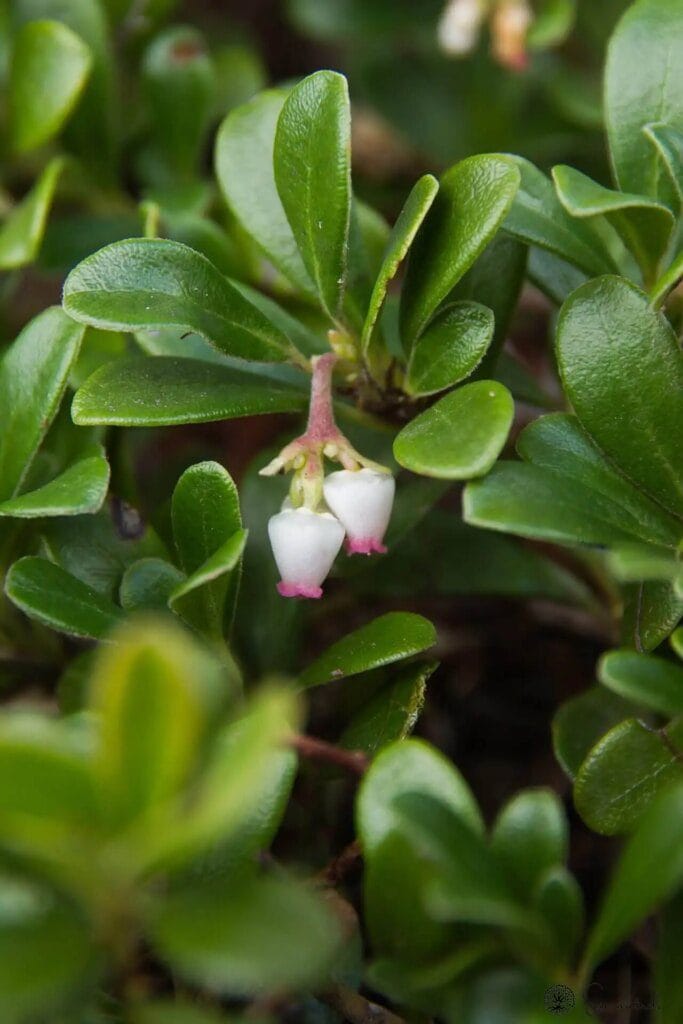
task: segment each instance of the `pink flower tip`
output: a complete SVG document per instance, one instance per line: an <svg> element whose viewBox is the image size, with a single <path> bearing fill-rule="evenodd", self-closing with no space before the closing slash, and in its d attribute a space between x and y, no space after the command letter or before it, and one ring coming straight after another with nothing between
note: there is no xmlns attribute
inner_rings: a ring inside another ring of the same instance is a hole
<svg viewBox="0 0 683 1024"><path fill-rule="evenodd" d="M311 599L317 599L321 598L323 592L321 587L293 583L281 581L277 585L277 589L280 595L288 598L299 597Z"/></svg>
<svg viewBox="0 0 683 1024"><path fill-rule="evenodd" d="M387 548L378 538L352 538L348 537L346 541L346 550L349 555L358 554L371 555L373 552L381 554L387 553Z"/></svg>

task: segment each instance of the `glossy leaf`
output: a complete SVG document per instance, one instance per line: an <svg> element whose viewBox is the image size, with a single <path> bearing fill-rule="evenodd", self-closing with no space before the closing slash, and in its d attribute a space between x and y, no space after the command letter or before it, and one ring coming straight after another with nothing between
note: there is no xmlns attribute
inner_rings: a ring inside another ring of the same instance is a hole
<svg viewBox="0 0 683 1024"><path fill-rule="evenodd" d="M643 131L646 137L656 149L666 168L675 191L681 203L683 203L683 130L678 130L663 122L644 125Z"/></svg>
<svg viewBox="0 0 683 1024"><path fill-rule="evenodd" d="M121 610L105 597L58 566L42 558L24 557L15 562L8 572L5 582L5 592L12 602L30 617L54 630L73 636L99 639L105 637L121 618Z"/></svg>
<svg viewBox="0 0 683 1024"><path fill-rule="evenodd" d="M126 627L116 635L117 642L102 650L94 667L90 705L100 716L101 734L95 766L103 805L102 811L116 826L143 813L156 811L156 806L173 798L187 781L196 763L200 744L210 713L218 707L220 687L215 668L201 649L193 644L182 631L157 619Z"/></svg>
<svg viewBox="0 0 683 1024"><path fill-rule="evenodd" d="M628 936L632 933L639 923L678 889L683 881L683 783L679 782L657 800L646 812L637 830L626 847L617 865L589 939L584 961L585 973L606 957Z"/></svg>
<svg viewBox="0 0 683 1024"><path fill-rule="evenodd" d="M30 322L4 354L0 366L0 407L3 411L3 429L0 433L0 499L6 500L15 496L23 483L32 461L56 413L67 383L69 373L77 356L83 335L83 328L75 324L58 307L51 307Z"/></svg>
<svg viewBox="0 0 683 1024"><path fill-rule="evenodd" d="M663 120L676 130L683 130L683 70L676 56L683 23L683 13L679 3L666 0L639 0L627 9L612 35L608 49L605 73L605 115L612 162L617 184L622 189L670 202L673 192L671 182L654 149L641 130L646 124Z"/></svg>
<svg viewBox="0 0 683 1024"><path fill-rule="evenodd" d="M585 917L583 895L582 891L575 878L565 867L560 865L552 867L541 877L533 896L533 906L543 916L548 927L552 930L555 943L560 955L567 966L573 965L577 946L583 930Z"/></svg>
<svg viewBox="0 0 683 1024"><path fill-rule="evenodd" d="M674 218L669 208L647 197L608 189L576 170L565 165L559 165L553 169L553 177L558 195L567 212L574 217L587 218L603 215L610 222L636 258L646 277L652 278L666 249L674 227Z"/></svg>
<svg viewBox="0 0 683 1024"><path fill-rule="evenodd" d="M420 178L413 187L405 202L393 227L386 246L381 266L374 285L362 333L362 348L367 352L371 344L373 332L385 300L389 284L396 274L401 263L405 259L419 229L432 205L439 188L438 180L428 173Z"/></svg>
<svg viewBox="0 0 683 1024"><path fill-rule="evenodd" d="M181 567L189 578L175 590L171 597L172 607L199 630L213 636L222 636L225 616L231 621L240 573L233 572L239 565L246 535L242 532L238 493L235 485L227 471L217 463L205 462L190 467L180 478L173 493L172 506L173 535Z"/></svg>
<svg viewBox="0 0 683 1024"><path fill-rule="evenodd" d="M287 96L279 116L275 137L273 163L277 190L307 271L315 284L321 303L333 320L340 310L347 273L347 255L351 206L350 137L350 114L347 81L343 76L330 71L319 71L297 84Z"/></svg>
<svg viewBox="0 0 683 1024"><path fill-rule="evenodd" d="M442 308L418 339L411 350L406 381L406 391L415 396L428 395L445 389L459 382L471 374L483 358L493 338L495 323L492 311L476 303L470 302L459 302Z"/></svg>
<svg viewBox="0 0 683 1024"><path fill-rule="evenodd" d="M651 709L668 717L672 717L683 714L683 669L675 664L664 659L627 650L614 650L604 655L599 664L598 675L600 682L611 690L627 700Z"/></svg>
<svg viewBox="0 0 683 1024"><path fill-rule="evenodd" d="M491 841L493 851L502 865L511 883L522 898L528 899L544 874L550 869L564 863L567 855L567 823L562 805L555 793L547 789L523 790L510 800L500 812L494 825Z"/></svg>
<svg viewBox="0 0 683 1024"><path fill-rule="evenodd" d="M185 580L184 574L172 564L160 558L148 557L135 561L126 569L121 580L119 595L121 605L127 611L150 610L161 611L167 609L170 596L177 586Z"/></svg>
<svg viewBox="0 0 683 1024"><path fill-rule="evenodd" d="M486 155L470 157L455 165L442 177L439 191L412 248L401 300L401 332L406 346L412 345L442 301L473 263L494 235L507 214L519 184L519 173L510 158Z"/></svg>
<svg viewBox="0 0 683 1024"><path fill-rule="evenodd" d="M614 264L594 226L571 217L562 206L549 179L530 162L521 158L514 158L521 175L521 183L504 225L505 230L527 244L545 249L590 275L602 274L614 271Z"/></svg>
<svg viewBox="0 0 683 1024"><path fill-rule="evenodd" d="M142 238L113 243L84 260L69 274L64 287L64 309L75 319L104 329L130 331L154 328L177 327L196 332L222 351L242 358L278 362L291 358L295 351L286 335L234 286L203 256L181 243L164 240Z"/></svg>
<svg viewBox="0 0 683 1024"><path fill-rule="evenodd" d="M683 404L680 397L683 390L683 358L675 334L664 317L650 308L645 295L623 279L606 277L588 283L572 295L563 308L557 328L557 353L565 389L581 423L598 445L626 476L671 511L683 518Z"/></svg>
<svg viewBox="0 0 683 1024"><path fill-rule="evenodd" d="M633 708L629 703L613 693L598 687L593 687L563 703L553 718L552 727L553 747L556 758L564 770L571 778L575 778L583 762L591 749L605 733L633 714Z"/></svg>
<svg viewBox="0 0 683 1024"><path fill-rule="evenodd" d="M153 359L141 357L118 360L101 367L79 389L74 399L72 410L75 422L82 425L101 424L124 426L157 426L202 422L278 412L297 412L306 407L306 395L301 391L233 369L198 360L159 356Z"/></svg>
<svg viewBox="0 0 683 1024"><path fill-rule="evenodd" d="M400 431L394 442L394 456L401 465L415 473L445 479L466 479L486 474L502 450L512 423L514 408L512 398L506 388L496 381L478 381L466 385L450 393L419 415Z"/></svg>
<svg viewBox="0 0 683 1024"><path fill-rule="evenodd" d="M236 889L229 880L186 887L166 898L153 915L150 929L152 941L164 959L184 977L213 991L238 996L285 989L292 990L318 985L324 978L340 941L338 926L321 898L305 887L275 877L243 882Z"/></svg>
<svg viewBox="0 0 683 1024"><path fill-rule="evenodd" d="M402 670L397 677L367 701L351 719L339 740L340 745L351 750L361 750L372 756L388 744L411 735L425 701L427 681L438 665L435 661L409 666Z"/></svg>
<svg viewBox="0 0 683 1024"><path fill-rule="evenodd" d="M621 627L621 640L624 645L629 645L640 651L648 651L653 650L666 639L680 621L683 614L683 599L677 594L673 585L667 581L644 581L638 585L625 588L625 603Z"/></svg>
<svg viewBox="0 0 683 1024"><path fill-rule="evenodd" d="M399 819L393 804L400 795L423 794L441 801L472 831L479 834L483 833L483 824L477 804L465 781L453 764L437 751L422 740L406 739L385 748L374 760L360 787L356 807L356 822L365 857L371 860L390 833L396 829Z"/></svg>
<svg viewBox="0 0 683 1024"><path fill-rule="evenodd" d="M89 48L80 37L65 24L59 21L28 21L21 27L14 41L9 84L9 106L10 136L15 150L24 153L44 144L58 133L74 108L86 83L91 67L91 56Z"/></svg>
<svg viewBox="0 0 683 1024"><path fill-rule="evenodd" d="M7 270L18 268L34 262L41 247L47 219L59 178L64 168L64 159L57 157L49 163L31 190L19 204L11 210L0 229L0 269Z"/></svg>
<svg viewBox="0 0 683 1024"><path fill-rule="evenodd" d="M71 516L97 512L105 501L108 489L110 472L104 452L77 461L53 480L43 486L0 503L0 517L7 516L22 518L33 518L49 516Z"/></svg>
<svg viewBox="0 0 683 1024"><path fill-rule="evenodd" d="M614 727L591 750L579 771L575 782L574 799L577 810L586 823L595 831L609 835L630 831L637 823L656 795L676 779L683 779L683 766L680 759L680 745L683 738L680 721L659 732L651 729L635 719L631 718Z"/></svg>
<svg viewBox="0 0 683 1024"><path fill-rule="evenodd" d="M216 174L224 197L240 225L278 269L298 288L306 294L315 294L315 287L304 265L276 187L273 166L273 152L276 126L286 95L283 90L268 90L228 114L218 132L215 155Z"/></svg>
<svg viewBox="0 0 683 1024"><path fill-rule="evenodd" d="M299 681L302 687L316 686L410 657L432 647L436 641L436 633L433 626L427 619L413 613L390 612L375 619L368 624L342 638L329 648L301 674Z"/></svg>

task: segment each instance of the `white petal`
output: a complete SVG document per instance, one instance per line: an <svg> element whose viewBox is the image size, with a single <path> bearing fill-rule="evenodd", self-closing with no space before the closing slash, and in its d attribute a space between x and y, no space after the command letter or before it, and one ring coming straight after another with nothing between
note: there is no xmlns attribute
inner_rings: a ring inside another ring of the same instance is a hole
<svg viewBox="0 0 683 1024"><path fill-rule="evenodd" d="M450 0L443 12L438 27L438 42L442 49L447 53L455 55L464 55L471 52L476 46L480 29L484 16L484 8L479 0Z"/></svg>
<svg viewBox="0 0 683 1024"><path fill-rule="evenodd" d="M281 582L278 588L284 596L297 596L320 597L321 585L328 574L344 540L344 529L337 519L329 513L316 513L304 508L287 508L271 518L268 524L268 531L274 557L281 576Z"/></svg>
<svg viewBox="0 0 683 1024"><path fill-rule="evenodd" d="M364 468L357 471L344 470L332 473L325 478L323 490L327 504L345 528L349 538L349 550L367 553L373 550L383 551L382 541L390 519L395 491L395 481L391 474Z"/></svg>

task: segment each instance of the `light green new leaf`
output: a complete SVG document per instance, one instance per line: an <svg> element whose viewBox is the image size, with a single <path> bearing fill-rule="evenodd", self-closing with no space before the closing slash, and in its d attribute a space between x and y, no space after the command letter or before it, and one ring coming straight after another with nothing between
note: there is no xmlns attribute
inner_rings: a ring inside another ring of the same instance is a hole
<svg viewBox="0 0 683 1024"><path fill-rule="evenodd" d="M491 240L509 211L519 184L519 173L510 157L483 155L470 157L453 166L442 178L438 192L412 248L402 295L400 312L401 332L405 345L409 348L422 331L437 308Z"/></svg>
<svg viewBox="0 0 683 1024"><path fill-rule="evenodd" d="M158 426L209 421L278 412L299 412L306 406L306 394L291 387L203 360L159 356L154 358L136 357L114 361L101 367L79 388L73 401L72 414L75 422L81 425Z"/></svg>
<svg viewBox="0 0 683 1024"><path fill-rule="evenodd" d="M385 300L389 283L395 276L399 266L406 256L422 223L431 207L439 188L439 183L432 175L428 174L420 178L413 187L405 202L393 227L385 248L383 260L373 288L361 338L363 351L367 352L371 344L373 332Z"/></svg>
<svg viewBox="0 0 683 1024"><path fill-rule="evenodd" d="M612 162L617 185L623 190L647 195L670 204L677 199L668 174L657 153L642 131L645 124L664 121L677 131L683 130L683 65L678 57L683 21L683 7L679 0L639 0L628 7L612 35L608 49L605 73L605 115Z"/></svg>
<svg viewBox="0 0 683 1024"><path fill-rule="evenodd" d="M601 834L611 835L631 831L657 794L673 781L683 778L683 766L680 753L683 732L681 719L671 723L665 730L655 731L632 717L612 728L589 752L576 777L574 789L574 801L577 810L588 826Z"/></svg>
<svg viewBox="0 0 683 1024"><path fill-rule="evenodd" d="M0 229L0 269L7 270L27 265L36 259L42 243L47 219L58 181L64 167L64 160L58 156L49 163L32 189L18 205L11 211Z"/></svg>
<svg viewBox="0 0 683 1024"><path fill-rule="evenodd" d="M683 880L683 782L679 782L657 800L645 813L636 832L630 840L619 861L604 899L600 912L591 932L584 960L584 977L598 963L604 959L634 931L640 922L679 889Z"/></svg>
<svg viewBox="0 0 683 1024"><path fill-rule="evenodd" d="M505 230L528 245L537 246L552 253L590 275L609 273L616 269L613 261L593 225L570 216L559 201L552 183L544 174L528 161L520 157L513 157L514 161L521 174L521 183L504 224Z"/></svg>
<svg viewBox="0 0 683 1024"><path fill-rule="evenodd" d="M236 996L246 996L268 991L307 989L322 982L340 943L339 927L323 899L308 888L279 878L266 878L243 881L236 888L229 878L189 885L166 897L153 912L149 927L152 942L162 956L180 975L213 991Z"/></svg>
<svg viewBox="0 0 683 1024"><path fill-rule="evenodd" d="M393 444L394 456L400 465L422 475L445 479L467 479L483 475L488 472L503 448L513 420L514 404L510 393L498 381L477 381L463 386L450 393L419 415L400 431Z"/></svg>
<svg viewBox="0 0 683 1024"><path fill-rule="evenodd" d="M674 332L664 317L649 307L647 297L631 283L617 277L605 277L587 283L569 298L562 309L557 329L557 354L565 390L583 427L596 443L626 476L677 516L683 517L683 356Z"/></svg>
<svg viewBox="0 0 683 1024"><path fill-rule="evenodd" d="M558 196L564 207L571 216L583 219L603 215L613 226L638 262L646 279L650 279L655 274L668 245L674 226L674 217L669 208L646 196L631 194L608 189L571 167L564 165L553 167L553 178Z"/></svg>
<svg viewBox="0 0 683 1024"><path fill-rule="evenodd" d="M64 308L74 319L103 329L133 331L153 328L176 327L196 332L227 354L258 361L277 362L296 357L296 352L287 336L251 302L203 256L183 244L166 240L138 238L112 243L81 262L68 276L64 286Z"/></svg>
<svg viewBox="0 0 683 1024"><path fill-rule="evenodd" d="M661 658L628 650L615 650L609 652L602 657L598 667L598 677L603 685L627 700L651 709L668 717L683 715L683 668Z"/></svg>
<svg viewBox="0 0 683 1024"><path fill-rule="evenodd" d="M672 184L681 204L683 204L683 131L674 129L668 124L660 122L644 125L643 133L656 149L669 175Z"/></svg>
<svg viewBox="0 0 683 1024"><path fill-rule="evenodd" d="M347 274L347 260L351 207L350 112L347 81L342 75L329 71L319 71L306 78L292 89L286 98L278 119L274 147L274 172L278 193L307 271L314 282L322 305L332 319L336 319L341 306Z"/></svg>
<svg viewBox="0 0 683 1024"><path fill-rule="evenodd" d="M390 612L375 619L368 624L342 638L330 647L303 672L299 679L300 685L306 688L323 684L334 680L351 676L410 657L433 646L436 641L436 633L432 624L422 616L412 613Z"/></svg>
<svg viewBox="0 0 683 1024"><path fill-rule="evenodd" d="M493 851L502 865L511 884L523 900L529 899L545 872L554 867L564 864L567 854L567 823L563 807L557 795L550 789L529 789L519 793L508 802L498 815L492 831L491 843Z"/></svg>
<svg viewBox="0 0 683 1024"><path fill-rule="evenodd" d="M42 1016L54 1016L62 1006L72 1005L87 983L94 980L97 967L87 923L73 905L58 897L53 891L33 881L3 873L0 877L0 1013L7 1024Z"/></svg>
<svg viewBox="0 0 683 1024"><path fill-rule="evenodd" d="M118 825L146 812L152 812L175 796L186 783L198 761L202 738L211 714L220 703L221 688L215 666L181 629L160 618L127 626L116 635L116 643L102 649L93 669L90 706L99 716L101 731L96 763L103 814Z"/></svg>
<svg viewBox="0 0 683 1024"><path fill-rule="evenodd" d="M121 610L111 601L60 567L45 559L34 557L24 557L12 565L5 580L5 592L12 602L30 617L56 631L77 637L100 639L106 636L122 617Z"/></svg>
<svg viewBox="0 0 683 1024"><path fill-rule="evenodd" d="M173 535L181 567L190 578L175 591L171 599L173 608L200 631L215 637L223 636L224 621L231 621L239 582L239 564L246 536L243 531L237 489L228 472L216 462L205 462L190 467L180 478L173 493L172 506Z"/></svg>
<svg viewBox="0 0 683 1024"><path fill-rule="evenodd" d="M458 302L442 308L416 341L410 353L406 382L406 391L413 396L423 396L443 390L459 382L471 374L483 358L494 336L495 323L492 311L475 302Z"/></svg>
<svg viewBox="0 0 683 1024"><path fill-rule="evenodd" d="M223 196L240 225L275 266L303 293L315 295L315 287L305 267L277 191L273 167L273 152L276 126L287 93L280 90L269 90L259 94L247 103L228 114L218 131L215 154L215 171Z"/></svg>
<svg viewBox="0 0 683 1024"><path fill-rule="evenodd" d="M370 861L386 839L400 824L400 817L393 804L402 795L413 794L430 796L444 803L473 832L482 834L484 826L478 806L466 782L451 761L424 741L415 739L404 739L388 746L376 757L361 784L356 805L356 822L365 857Z"/></svg>
<svg viewBox="0 0 683 1024"><path fill-rule="evenodd" d="M48 516L70 516L96 513L104 502L108 491L110 472L108 463L102 449L98 454L80 459L51 481L43 486L0 503L0 517L36 518Z"/></svg>
<svg viewBox="0 0 683 1024"><path fill-rule="evenodd" d="M55 415L67 384L69 373L77 357L84 329L71 320L57 307L50 307L30 322L4 354L0 363L0 408L4 417L0 436L0 500L7 500L16 496L25 478L34 457Z"/></svg>
<svg viewBox="0 0 683 1024"><path fill-rule="evenodd" d="M351 750L360 750L372 756L390 743L408 736L414 728L425 701L427 681L439 664L433 661L406 666L387 686L383 686L350 720L339 741L340 745Z"/></svg>
<svg viewBox="0 0 683 1024"><path fill-rule="evenodd" d="M23 153L41 146L58 133L76 105L87 80L92 63L90 50L80 37L62 22L42 20L25 23L15 37L12 54L8 95L10 137L15 151Z"/></svg>

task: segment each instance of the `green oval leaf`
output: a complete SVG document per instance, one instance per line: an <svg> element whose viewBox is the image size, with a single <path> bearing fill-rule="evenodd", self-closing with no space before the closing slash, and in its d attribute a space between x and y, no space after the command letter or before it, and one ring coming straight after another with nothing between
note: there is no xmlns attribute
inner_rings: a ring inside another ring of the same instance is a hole
<svg viewBox="0 0 683 1024"><path fill-rule="evenodd" d="M683 777L680 749L682 734L680 720L661 731L652 730L636 719L631 718L614 727L592 748L577 775L574 788L574 801L578 812L589 827L602 834L611 835L630 831L637 824L654 797L670 783Z"/></svg>
<svg viewBox="0 0 683 1024"><path fill-rule="evenodd" d="M655 275L660 261L667 248L674 226L674 216L667 207L645 196L611 190L595 182L585 175L571 167L560 165L553 168L553 177L558 196L564 207L573 217L586 218L603 215L610 222L637 260L647 280Z"/></svg>
<svg viewBox="0 0 683 1024"><path fill-rule="evenodd" d="M58 156L49 163L34 186L21 202L13 208L0 229L0 269L7 270L24 266L35 261L43 240L47 219L59 178L64 168L64 160Z"/></svg>
<svg viewBox="0 0 683 1024"><path fill-rule="evenodd" d="M185 580L185 575L173 565L163 559L155 557L146 557L136 561L127 567L122 577L119 590L120 603L126 611L149 610L162 611L167 609L169 597L176 587Z"/></svg>
<svg viewBox="0 0 683 1024"><path fill-rule="evenodd" d="M314 282L322 305L332 319L336 318L340 310L346 279L351 203L350 136L350 113L347 81L342 75L329 71L319 71L303 80L288 94L279 116L274 145L274 172L278 193L307 271Z"/></svg>
<svg viewBox="0 0 683 1024"><path fill-rule="evenodd" d="M73 420L80 425L158 426L209 421L278 412L297 412L306 407L307 396L293 388L203 360L159 356L154 358L139 357L114 361L99 368L76 393L72 407Z"/></svg>
<svg viewBox="0 0 683 1024"><path fill-rule="evenodd" d="M608 49L605 73L605 115L612 162L618 186L625 190L661 199L668 203L675 197L671 182L654 149L641 130L650 122L665 121L674 129L683 130L683 67L678 57L683 23L683 10L680 3L669 0L640 0L628 8L613 33Z"/></svg>
<svg viewBox="0 0 683 1024"><path fill-rule="evenodd" d="M37 489L0 503L0 515L22 518L33 518L49 516L70 516L95 513L100 509L107 495L110 474L109 465L102 451L101 453L79 460L50 482Z"/></svg>
<svg viewBox="0 0 683 1024"><path fill-rule="evenodd" d="M677 130L665 123L660 122L645 125L643 129L645 136L654 146L668 173L672 184L681 204L683 204L683 131Z"/></svg>
<svg viewBox="0 0 683 1024"><path fill-rule="evenodd" d="M215 155L216 175L224 197L239 223L260 249L287 278L304 293L315 294L315 287L304 265L276 187L273 166L273 154L276 126L287 92L269 89L230 113L222 123L217 136Z"/></svg>
<svg viewBox="0 0 683 1024"><path fill-rule="evenodd" d="M491 840L492 849L503 867L511 883L522 899L529 899L545 872L564 863L567 855L567 839L568 827L563 807L557 795L549 789L523 790L512 798L499 813L493 828Z"/></svg>
<svg viewBox="0 0 683 1024"><path fill-rule="evenodd" d="M521 183L504 224L506 231L530 245L546 250L591 275L613 272L616 268L612 259L606 251L601 237L591 224L573 218L565 211L556 194L552 182L530 162L515 156L514 161L521 174Z"/></svg>
<svg viewBox="0 0 683 1024"><path fill-rule="evenodd" d="M365 352L369 349L374 329L386 297L389 283L395 276L399 266L406 256L422 223L431 207L439 188L439 183L434 176L427 174L420 178L413 187L405 202L393 227L385 248L382 263L374 285L362 333L362 345Z"/></svg>
<svg viewBox="0 0 683 1024"><path fill-rule="evenodd" d="M432 394L452 386L471 374L481 361L493 338L495 325L493 312L475 302L457 302L442 309L435 317L413 346L408 365L406 388L408 393L417 396Z"/></svg>
<svg viewBox="0 0 683 1024"><path fill-rule="evenodd" d="M661 658L628 650L615 650L605 654L598 665L598 676L602 684L625 699L652 709L660 714L672 717L683 714L683 668Z"/></svg>
<svg viewBox="0 0 683 1024"><path fill-rule="evenodd" d="M64 309L76 320L109 330L135 331L152 328L177 327L196 332L227 354L258 361L279 362L297 355L286 335L235 287L203 256L183 244L166 240L141 238L112 243L81 262L68 276L64 288Z"/></svg>
<svg viewBox="0 0 683 1024"><path fill-rule="evenodd" d="M45 559L34 557L23 557L13 564L8 573L5 582L5 592L12 602L30 617L56 631L78 637L100 639L106 636L122 617L121 610L108 599L60 567Z"/></svg>
<svg viewBox="0 0 683 1024"><path fill-rule="evenodd" d="M172 608L199 630L212 636L223 636L225 618L232 620L240 574L232 572L238 567L246 536L243 531L237 489L228 472L216 462L205 462L190 467L180 478L173 493L172 506L173 535L181 567L189 577L171 596Z"/></svg>
<svg viewBox="0 0 683 1024"><path fill-rule="evenodd" d="M632 707L620 697L599 687L594 687L565 702L559 709L553 718L552 727L553 747L556 758L569 777L575 778L583 762L591 749L604 734L632 714Z"/></svg>
<svg viewBox="0 0 683 1024"><path fill-rule="evenodd" d="M3 411L3 428L0 432L0 499L4 501L16 496L37 451L56 413L81 344L84 330L67 317L58 307L50 307L30 322L4 354L0 363L0 407Z"/></svg>
<svg viewBox="0 0 683 1024"><path fill-rule="evenodd" d="M451 168L441 179L439 191L412 248L401 300L401 333L406 345L410 347L439 305L480 254L496 232L509 210L519 185L519 172L509 157L484 155L470 157Z"/></svg>
<svg viewBox="0 0 683 1024"><path fill-rule="evenodd" d="M299 680L302 687L316 686L410 657L433 646L436 641L436 633L432 624L422 616L411 613L390 612L342 638L330 647L303 672Z"/></svg>
<svg viewBox="0 0 683 1024"><path fill-rule="evenodd" d="M396 460L404 467L422 475L446 479L467 479L487 473L502 450L512 424L514 405L511 395L504 386L495 381L478 381L466 385L448 394L405 426L395 439L393 449Z"/></svg>
<svg viewBox="0 0 683 1024"><path fill-rule="evenodd" d="M61 21L28 21L18 32L13 47L8 95L10 134L14 150L23 153L42 145L57 134L75 106L86 83L92 63L90 50L79 36Z"/></svg>
<svg viewBox="0 0 683 1024"><path fill-rule="evenodd" d="M408 736L414 728L425 701L427 680L438 666L438 661L406 666L388 685L383 687L352 717L339 740L340 745L350 750L361 750L372 756L390 743Z"/></svg>
<svg viewBox="0 0 683 1024"><path fill-rule="evenodd" d="M605 277L585 284L569 298L562 309L557 329L558 360L566 392L582 425L605 453L626 476L672 512L683 517L683 360L675 334L663 316L649 307L647 297L634 286L619 277Z"/></svg>

